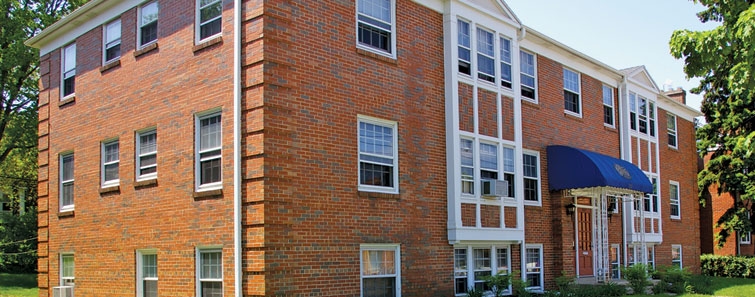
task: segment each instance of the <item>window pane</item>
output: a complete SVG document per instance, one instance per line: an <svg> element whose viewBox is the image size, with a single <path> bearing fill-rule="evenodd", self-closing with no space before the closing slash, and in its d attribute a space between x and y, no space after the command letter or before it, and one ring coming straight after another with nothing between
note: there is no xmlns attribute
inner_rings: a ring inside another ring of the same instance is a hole
<svg viewBox="0 0 755 297"><path fill-rule="evenodd" d="M144 154L157 151L156 133L152 132L151 132L150 133L141 135L140 138L140 154Z"/></svg>
<svg viewBox="0 0 755 297"><path fill-rule="evenodd" d="M143 283L144 297L157 297L157 281L153 280L144 280Z"/></svg>
<svg viewBox="0 0 755 297"><path fill-rule="evenodd" d="M106 27L106 44L120 40L121 36L121 20L117 20L108 24Z"/></svg>
<svg viewBox="0 0 755 297"><path fill-rule="evenodd" d="M221 297L223 296L222 291L222 282L210 282L204 281L202 282L201 283L201 291L202 297Z"/></svg>
<svg viewBox="0 0 755 297"><path fill-rule="evenodd" d="M473 144L472 140L465 139L461 139L461 165L464 166L474 166L473 161L474 156L473 151Z"/></svg>
<svg viewBox="0 0 755 297"><path fill-rule="evenodd" d="M62 267L61 276L64 277L74 277L74 259L73 255L65 255L61 256Z"/></svg>
<svg viewBox="0 0 755 297"><path fill-rule="evenodd" d="M104 177L105 181L111 181L119 179L118 164L119 163L114 163L116 164L109 164L104 166L105 174L104 172Z"/></svg>
<svg viewBox="0 0 755 297"><path fill-rule="evenodd" d="M74 159L73 155L67 155L69 156L64 156L62 159L62 165L63 169L62 176L62 180L71 180L73 179L74 169Z"/></svg>
<svg viewBox="0 0 755 297"><path fill-rule="evenodd" d="M221 159L214 159L212 160L204 161L200 162L201 178L201 184L207 184L221 181Z"/></svg>
<svg viewBox="0 0 755 297"><path fill-rule="evenodd" d="M527 177L537 178L538 176L537 165L537 157L532 155L524 154L523 157L523 162L524 176Z"/></svg>
<svg viewBox="0 0 755 297"><path fill-rule="evenodd" d="M76 66L76 44L72 44L64 49L64 72L67 72L71 70L74 70Z"/></svg>
<svg viewBox="0 0 755 297"><path fill-rule="evenodd" d="M394 297L396 291L395 287L396 277L386 277L384 278L363 278L363 297Z"/></svg>
<svg viewBox="0 0 755 297"><path fill-rule="evenodd" d="M146 255L142 255L142 262L143 268L142 266L143 277L146 278L156 278L157 276L157 255L155 254L144 254Z"/></svg>
<svg viewBox="0 0 755 297"><path fill-rule="evenodd" d="M391 23L391 4L390 0L358 0L359 3L358 8L360 14L364 14L371 17L382 21L387 23Z"/></svg>
<svg viewBox="0 0 755 297"><path fill-rule="evenodd" d="M480 164L481 168L497 171L498 167L497 146L489 144L481 143L480 146Z"/></svg>
<svg viewBox="0 0 755 297"><path fill-rule="evenodd" d="M221 145L221 119L220 115L217 115L206 118L200 119L200 150L204 150L212 148L219 148Z"/></svg>
<svg viewBox="0 0 755 297"><path fill-rule="evenodd" d="M222 275L221 252L202 252L200 262L201 260L201 279L221 279Z"/></svg>
<svg viewBox="0 0 755 297"><path fill-rule="evenodd" d="M579 96L579 95L570 91L566 90L564 90L564 106L565 110L576 113L580 113Z"/></svg>
<svg viewBox="0 0 755 297"><path fill-rule="evenodd" d="M577 73L567 69L563 69L564 87L567 90L569 90L575 93L579 93L580 89L579 84L579 76Z"/></svg>
<svg viewBox="0 0 755 297"><path fill-rule="evenodd" d="M360 122L360 152L365 153L380 155L388 157L393 157L393 129L390 127L381 126L364 122Z"/></svg>
<svg viewBox="0 0 755 297"><path fill-rule="evenodd" d="M362 259L363 263L362 272L364 276L377 275L390 275L396 273L395 260L395 251L391 250L364 250L362 253Z"/></svg>
<svg viewBox="0 0 755 297"><path fill-rule="evenodd" d="M105 144L105 162L111 162L118 161L119 159L118 152L119 154L119 143L117 142L112 142L114 143Z"/></svg>

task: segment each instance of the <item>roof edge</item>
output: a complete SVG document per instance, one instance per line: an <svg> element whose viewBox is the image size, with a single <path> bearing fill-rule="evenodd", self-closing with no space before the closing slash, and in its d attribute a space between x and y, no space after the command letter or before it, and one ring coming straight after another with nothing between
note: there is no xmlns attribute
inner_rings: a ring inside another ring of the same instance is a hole
<svg viewBox="0 0 755 297"><path fill-rule="evenodd" d="M117 1L96 0L92 0L75 10L41 31L40 33L25 41L24 44L31 47L39 49L50 41L50 39L54 38L62 34L79 25L74 22L81 17L87 15L87 13L94 10L99 6L106 3L111 4L106 7L101 7L101 9L105 9L115 5Z"/></svg>

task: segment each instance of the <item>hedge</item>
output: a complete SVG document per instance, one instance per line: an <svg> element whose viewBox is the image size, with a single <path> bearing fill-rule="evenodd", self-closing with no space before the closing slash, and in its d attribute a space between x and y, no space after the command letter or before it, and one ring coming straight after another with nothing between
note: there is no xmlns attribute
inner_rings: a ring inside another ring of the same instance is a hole
<svg viewBox="0 0 755 297"><path fill-rule="evenodd" d="M701 255L701 269L703 275L725 277L748 278L755 278L755 257L739 256L725 256L705 254L706 255Z"/></svg>

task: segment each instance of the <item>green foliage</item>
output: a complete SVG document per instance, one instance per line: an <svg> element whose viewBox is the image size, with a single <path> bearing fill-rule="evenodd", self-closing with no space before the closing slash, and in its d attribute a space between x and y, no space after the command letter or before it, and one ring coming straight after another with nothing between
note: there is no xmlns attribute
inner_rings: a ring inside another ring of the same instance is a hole
<svg viewBox="0 0 755 297"><path fill-rule="evenodd" d="M624 277L629 283L633 291L633 294L644 294L646 289L650 283L648 279L649 277L647 265L641 264L635 264L629 267L622 267L622 273Z"/></svg>
<svg viewBox="0 0 755 297"><path fill-rule="evenodd" d="M730 193L733 200L733 206L714 224L722 230L716 235L717 245L722 246L731 235L752 230L752 222L747 216L746 206L755 200L755 110L755 76L753 72L755 62L755 4L751 1L732 1L698 0L706 9L697 15L702 22L715 21L720 23L719 27L706 31L677 30L672 34L670 42L671 54L678 59L684 59L685 65L684 70L688 77L700 77L700 85L690 91L703 95L701 110L705 116L706 124L696 131L698 153L704 155L712 151L711 158L706 167L698 175L698 187L701 200L709 189L717 189L717 194Z"/></svg>
<svg viewBox="0 0 755 297"><path fill-rule="evenodd" d="M724 256L707 254L705 255L701 255L701 271L703 275L712 276L734 277L749 278L755 278L755 257L735 256Z"/></svg>
<svg viewBox="0 0 755 297"><path fill-rule="evenodd" d="M519 275L519 271L515 271L511 280L512 289L515 296L522 297L529 297L533 296L533 293L529 292L526 288L528 287L528 283L520 278Z"/></svg>
<svg viewBox="0 0 755 297"><path fill-rule="evenodd" d="M0 214L0 272L11 272L15 273L26 272L33 272L36 270L37 256L36 252L37 246L37 218L36 211L29 211L23 215L19 215L8 213Z"/></svg>
<svg viewBox="0 0 755 297"><path fill-rule="evenodd" d="M682 268L669 266L662 266L657 269L655 274L659 280L652 288L654 294L666 293L667 292L677 294L685 293L689 280L690 282L691 274L687 270Z"/></svg>
<svg viewBox="0 0 755 297"><path fill-rule="evenodd" d="M711 295L715 293L712 287L713 281L711 277L703 275L692 275L687 283L685 287L685 292L689 294L700 294Z"/></svg>
<svg viewBox="0 0 755 297"><path fill-rule="evenodd" d="M504 295L504 293L508 288L511 283L511 275L499 273L498 274L484 277L483 278L490 289L491 287L491 291L495 297L500 297Z"/></svg>
<svg viewBox="0 0 755 297"><path fill-rule="evenodd" d="M558 291L562 293L560 294L565 294L572 291L575 283L575 277L567 274L566 271L562 271L560 276L555 279L556 285L558 289Z"/></svg>
<svg viewBox="0 0 755 297"><path fill-rule="evenodd" d="M36 297L40 295L37 287L37 274L14 274L0 273L0 297Z"/></svg>
<svg viewBox="0 0 755 297"><path fill-rule="evenodd" d="M467 297L482 297L484 296L484 292L483 290L479 290L475 288L472 288L468 290L466 294Z"/></svg>

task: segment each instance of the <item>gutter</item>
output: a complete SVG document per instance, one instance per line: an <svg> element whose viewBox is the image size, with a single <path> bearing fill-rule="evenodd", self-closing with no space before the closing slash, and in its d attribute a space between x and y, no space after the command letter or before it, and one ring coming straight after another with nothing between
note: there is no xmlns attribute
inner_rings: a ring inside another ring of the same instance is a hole
<svg viewBox="0 0 755 297"><path fill-rule="evenodd" d="M233 28L234 40L233 69L234 73L233 78L233 116L234 120L233 135L233 202L234 238L234 295L238 297L242 297L242 257L241 234L242 230L241 225L242 204L241 189L241 102L241 43L242 39L241 34L241 12L242 6L240 0L234 0L234 21Z"/></svg>

